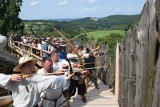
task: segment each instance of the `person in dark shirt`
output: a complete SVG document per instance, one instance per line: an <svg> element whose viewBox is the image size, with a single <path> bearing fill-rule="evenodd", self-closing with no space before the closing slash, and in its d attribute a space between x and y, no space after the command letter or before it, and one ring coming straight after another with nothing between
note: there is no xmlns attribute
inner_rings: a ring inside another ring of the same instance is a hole
<svg viewBox="0 0 160 107"><path fill-rule="evenodd" d="M93 53L94 52L90 52L89 50L87 51L85 51L89 53L89 57L85 58L84 57L85 68L87 69L88 68L89 73L88 77L89 75L90 81L92 81L94 84L96 89L98 90L99 88L97 81L97 73L95 67L95 57Z"/></svg>
<svg viewBox="0 0 160 107"><path fill-rule="evenodd" d="M59 43L59 49L62 51L58 53L58 57L59 59L63 59L66 60L67 55L66 48L66 44L65 43L61 43L60 45Z"/></svg>

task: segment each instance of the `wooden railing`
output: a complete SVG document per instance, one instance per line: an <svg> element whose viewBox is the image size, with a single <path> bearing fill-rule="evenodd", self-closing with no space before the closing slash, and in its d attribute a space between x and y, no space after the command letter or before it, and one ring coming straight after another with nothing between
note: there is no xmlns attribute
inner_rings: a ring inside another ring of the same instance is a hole
<svg viewBox="0 0 160 107"><path fill-rule="evenodd" d="M50 55L50 52L45 50L39 49L30 45L26 44L16 41L11 41L7 50L10 51L14 56L15 54L17 58L18 56L18 58L22 56L28 55L32 57L32 58L36 58L38 60L38 64L40 67L43 56L43 53L46 53Z"/></svg>

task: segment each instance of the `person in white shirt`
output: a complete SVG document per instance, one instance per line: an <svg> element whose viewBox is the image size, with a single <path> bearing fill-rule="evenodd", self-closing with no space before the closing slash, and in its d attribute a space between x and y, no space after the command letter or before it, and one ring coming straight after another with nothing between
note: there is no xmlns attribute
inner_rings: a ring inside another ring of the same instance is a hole
<svg viewBox="0 0 160 107"><path fill-rule="evenodd" d="M80 69L81 65L79 64L79 60L77 54L75 54L75 51L79 52L78 51L78 50L76 47L70 51L71 52L67 54L67 58L69 59L71 63L73 68L77 68L79 69L78 71L80 72L76 72L74 77L73 80L72 79L70 85L69 90L69 94L72 96L74 96L76 92L76 88L78 87L78 95L81 95L82 99L82 100L85 104L86 100L86 95L85 97L86 90L86 86L84 80L85 75L83 74L87 73L87 71L81 70Z"/></svg>
<svg viewBox="0 0 160 107"><path fill-rule="evenodd" d="M41 95L42 100L41 101L39 105L45 107L58 107L56 106L62 107L68 107L68 103L66 102L64 103L60 106L59 105L66 99L64 98L68 96L63 97L65 96L63 95L66 95L69 84L64 84L62 87L54 89L50 88L43 92ZM37 74L42 75L48 75L53 74L53 63L50 57L47 57L42 59L42 64L43 68L39 69L37 72ZM65 77L67 76L63 75L60 77L67 78Z"/></svg>
<svg viewBox="0 0 160 107"><path fill-rule="evenodd" d="M65 70L63 69L68 69L69 67L69 66L68 62L64 59L59 59L58 55L58 51L57 50L53 50L51 53L51 58L53 62L53 70L55 71L59 70L57 71L62 72Z"/></svg>
<svg viewBox="0 0 160 107"><path fill-rule="evenodd" d="M37 48L41 50L42 48L41 44L42 46L41 41L42 40L38 40L37 43Z"/></svg>
<svg viewBox="0 0 160 107"><path fill-rule="evenodd" d="M40 99L40 94L44 91L49 88L52 89L60 89L64 87L64 84L68 85L69 80L72 76L73 75L69 75L65 78L60 76L41 76L36 74L32 74L34 70L34 65L36 64L37 60L27 56L26 56L19 58L19 64L12 70L21 72L21 74L17 74L7 75L1 73L0 76L0 87L2 87L10 91L12 91L13 106L16 107L38 107L37 104L39 103Z"/></svg>

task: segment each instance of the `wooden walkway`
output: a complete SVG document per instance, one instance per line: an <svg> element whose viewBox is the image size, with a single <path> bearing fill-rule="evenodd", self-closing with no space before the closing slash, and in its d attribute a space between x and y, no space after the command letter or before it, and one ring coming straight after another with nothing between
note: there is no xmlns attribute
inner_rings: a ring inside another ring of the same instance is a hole
<svg viewBox="0 0 160 107"><path fill-rule="evenodd" d="M94 88L94 84L90 84L92 85L88 88L88 92L86 96L87 100L87 102L85 103L83 103L80 96L76 94L75 97L74 95L70 101L70 103L71 107L119 107L118 102L115 97L113 93L112 92L111 93L112 89L110 89L105 85L100 81L102 80L98 80L99 87L100 89L98 90Z"/></svg>

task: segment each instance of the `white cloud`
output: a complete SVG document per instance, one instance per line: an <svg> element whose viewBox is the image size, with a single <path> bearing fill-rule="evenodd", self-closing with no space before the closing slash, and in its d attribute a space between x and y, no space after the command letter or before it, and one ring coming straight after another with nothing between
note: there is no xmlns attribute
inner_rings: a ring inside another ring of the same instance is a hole
<svg viewBox="0 0 160 107"><path fill-rule="evenodd" d="M61 3L60 1L58 5L61 6L68 4L67 3L67 1L62 1Z"/></svg>
<svg viewBox="0 0 160 107"><path fill-rule="evenodd" d="M98 2L96 1L98 0L82 0L79 2L86 3L90 3L88 4L94 3Z"/></svg>
<svg viewBox="0 0 160 107"><path fill-rule="evenodd" d="M90 8L86 8L82 11L85 12L87 12L91 10Z"/></svg>
<svg viewBox="0 0 160 107"><path fill-rule="evenodd" d="M82 10L84 11L81 12L94 12L95 11L100 7L96 6L92 8L88 8L88 7Z"/></svg>
<svg viewBox="0 0 160 107"><path fill-rule="evenodd" d="M30 6L34 6L39 5L39 1L32 1L30 5Z"/></svg>
<svg viewBox="0 0 160 107"><path fill-rule="evenodd" d="M90 0L88 1L89 5L91 3L96 3L98 1L94 0Z"/></svg>

